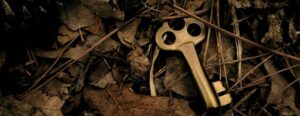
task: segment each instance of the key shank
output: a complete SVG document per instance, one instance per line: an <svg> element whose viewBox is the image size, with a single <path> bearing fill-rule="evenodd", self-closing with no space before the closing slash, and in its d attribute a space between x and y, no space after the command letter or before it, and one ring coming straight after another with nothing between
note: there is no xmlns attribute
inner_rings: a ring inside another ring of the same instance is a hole
<svg viewBox="0 0 300 116"><path fill-rule="evenodd" d="M193 74L196 81L197 86L200 91L200 93L203 97L203 98L206 103L206 107L209 108L214 108L219 107L219 103L214 92L211 87L204 71L201 65L196 52L195 47L193 43L187 43L181 46L180 45L180 50L183 54L187 62L190 67L191 71Z"/></svg>

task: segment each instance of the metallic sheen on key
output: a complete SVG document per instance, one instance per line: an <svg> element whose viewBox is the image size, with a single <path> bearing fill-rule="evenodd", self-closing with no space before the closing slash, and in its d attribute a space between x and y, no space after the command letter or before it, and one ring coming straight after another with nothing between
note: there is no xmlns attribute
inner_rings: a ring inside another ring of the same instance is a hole
<svg viewBox="0 0 300 116"><path fill-rule="evenodd" d="M221 82L222 81L216 81L211 84L209 82L205 72L204 71L201 65L199 60L195 49L195 45L199 43L203 40L205 39L205 28L204 24L194 19L190 18L185 18L184 21L184 26L180 29L172 29L169 24L171 24L167 22L163 23L162 27L159 28L156 33L156 42L159 47L163 50L178 51L182 52L184 56L187 61L196 82L198 88L206 104L207 109L208 108L216 108L222 106L224 106L231 103L232 99L230 94L228 93L222 94L224 95L218 95L222 92L227 91ZM168 44L168 39L173 39L173 42L169 43Z"/></svg>

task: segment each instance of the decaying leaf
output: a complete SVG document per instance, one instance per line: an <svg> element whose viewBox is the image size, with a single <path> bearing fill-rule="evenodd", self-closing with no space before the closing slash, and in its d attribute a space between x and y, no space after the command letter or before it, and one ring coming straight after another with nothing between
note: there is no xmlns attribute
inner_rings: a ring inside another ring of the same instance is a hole
<svg viewBox="0 0 300 116"><path fill-rule="evenodd" d="M68 88L71 87L71 84L69 84L63 83L56 79L54 79L52 80L43 87L44 92L48 94L46 95L53 96L58 96L62 99L66 99L70 97L69 96L70 92Z"/></svg>
<svg viewBox="0 0 300 116"><path fill-rule="evenodd" d="M237 8L258 8L256 9L271 8L277 7L279 8L287 6L287 2L286 0L276 1L272 0L274 1L257 0L230 0L230 3L231 1L233 5Z"/></svg>
<svg viewBox="0 0 300 116"><path fill-rule="evenodd" d="M98 66L94 68L97 68L91 71L93 71L89 76L89 81L92 83L96 82L100 79L98 78L101 78L106 75L106 74L110 72L109 68L106 66L104 62L100 62L100 63L96 65Z"/></svg>
<svg viewBox="0 0 300 116"><path fill-rule="evenodd" d="M29 116L31 114L32 110L33 107L29 104L23 101L19 100L12 96L7 96L0 99L0 106L2 107L1 110L2 110L0 114L3 115L24 115Z"/></svg>
<svg viewBox="0 0 300 116"><path fill-rule="evenodd" d="M223 54L224 58L224 62L226 62L234 60L235 52L235 47L227 36L221 35L222 41ZM219 62L218 58L222 56L218 56L217 51L217 47L215 46L213 46L216 45L215 37L213 35L210 42L211 43L213 43L215 45L211 45L210 43L210 45L207 51L207 55L206 57L205 64L214 64ZM219 73L219 66L214 66L216 67L210 66L204 68L208 75L209 77L212 73L213 74ZM202 47L202 51L200 53L200 59L203 58L206 47L205 49L205 42L203 42ZM226 68L226 73L229 73L229 68ZM228 75L226 74L218 74L221 75ZM221 72L225 73L224 71Z"/></svg>
<svg viewBox="0 0 300 116"><path fill-rule="evenodd" d="M0 113L8 112L11 114L20 116L21 115L29 116L30 115L38 115L48 116L52 115L59 116L63 116L61 109L65 101L56 96L48 96L40 90L37 91L31 94L20 100L12 96L10 96L4 97L0 99L0 110L3 110L5 110L4 111ZM5 107L3 108L1 109L1 107ZM6 114L4 115L8 115L10 114Z"/></svg>
<svg viewBox="0 0 300 116"><path fill-rule="evenodd" d="M57 72L57 77L56 78L60 81L64 83L73 83L71 82L75 81L76 78L75 78L71 76L69 76L69 74L65 72Z"/></svg>
<svg viewBox="0 0 300 116"><path fill-rule="evenodd" d="M52 96L52 97L47 95L40 90L39 91L35 91L35 92L25 97L22 101L32 106L32 107L37 109L35 113L39 113L46 115L51 115L62 116L61 108L62 108L65 101L66 100L63 100L57 96Z"/></svg>
<svg viewBox="0 0 300 116"><path fill-rule="evenodd" d="M134 46L132 46L135 42L136 44L136 38L135 38L137 31L139 25L141 21L141 18L140 18L136 19L136 20L132 22L128 25L122 29L117 33L119 38L120 38L121 43L127 47L131 48Z"/></svg>
<svg viewBox="0 0 300 116"><path fill-rule="evenodd" d="M5 107L1 106L0 107L0 115L5 116L13 116L13 113L9 111L9 109Z"/></svg>
<svg viewBox="0 0 300 116"><path fill-rule="evenodd" d="M271 90L267 100L268 103L272 104L276 104L277 107L280 113L283 115L285 115L281 113L284 113L286 108L291 110L294 114L292 115L299 114L300 114L300 110L296 105L295 96L296 98L296 90L292 87L290 87L285 90L283 90L288 84L288 82L286 81L284 76L280 74L276 74L271 76L270 75L271 83ZM278 71L277 70L274 65L273 61L269 60L264 63L264 66L269 75L273 73Z"/></svg>
<svg viewBox="0 0 300 116"><path fill-rule="evenodd" d="M181 99L173 98L171 99L167 97L154 97L136 94L129 90L130 86L125 86L121 89L120 90L118 85L113 85L105 89L100 90L96 90L88 88L85 88L83 92L84 99L85 101L90 107L98 109L101 113L101 114L105 116L114 115L148 115L152 116L162 115L166 115L191 116L196 114L190 109L187 101Z"/></svg>
<svg viewBox="0 0 300 116"><path fill-rule="evenodd" d="M81 91L84 85L85 77L84 68L81 66L76 64L72 64L74 65L71 65L68 69L69 74L71 78L71 79L75 79L77 80L73 81L71 89L72 87L72 89L68 91L71 91L77 92Z"/></svg>
<svg viewBox="0 0 300 116"><path fill-rule="evenodd" d="M117 50L120 46L120 43L113 39L107 39L100 44L100 45L95 48L95 52L96 51L100 53L105 53ZM101 37L97 35L92 35L85 37L87 38L85 44L86 47L91 47L94 43L100 39L101 39Z"/></svg>
<svg viewBox="0 0 300 116"><path fill-rule="evenodd" d="M93 12L91 11L78 0L73 0L75 1L66 2L62 10L61 9L60 19L67 27L74 31L79 29L80 28L89 26L95 23L96 19L97 19Z"/></svg>
<svg viewBox="0 0 300 116"><path fill-rule="evenodd" d="M88 8L94 13L99 16L105 18L114 18L119 20L123 20L125 16L124 12L120 10L117 6L117 4L111 4L111 1L109 0L80 0L82 4L83 4Z"/></svg>
<svg viewBox="0 0 300 116"><path fill-rule="evenodd" d="M76 31L73 31L68 28L67 26L63 25L61 25L58 30L59 36L58 34L57 40L60 45L64 45L70 41L77 38L79 35L80 34Z"/></svg>
<svg viewBox="0 0 300 116"><path fill-rule="evenodd" d="M197 92L194 84L193 83L193 77L189 76L188 77L186 72L190 70L187 70L189 69L184 67L188 65L184 65L185 62L181 59L175 56L171 56L173 57L167 57L166 60L166 67L167 65L166 74L164 80L164 84L167 89L171 89L173 91L178 94L186 97L195 96L197 95Z"/></svg>
<svg viewBox="0 0 300 116"><path fill-rule="evenodd" d="M231 0L232 4L237 8L249 8L251 5L250 0Z"/></svg>
<svg viewBox="0 0 300 116"><path fill-rule="evenodd" d="M281 27L282 19L281 21L280 17L278 12L276 16L276 14L272 14L268 15L269 30L268 31L262 39L262 43L268 43L266 42L270 41L274 44L277 45L274 43L278 42L282 42L282 35L283 31Z"/></svg>
<svg viewBox="0 0 300 116"><path fill-rule="evenodd" d="M95 23L90 26L84 28L84 30L85 30L95 35L102 36L104 36L106 33L104 26L102 22L101 18L97 17Z"/></svg>
<svg viewBox="0 0 300 116"><path fill-rule="evenodd" d="M77 46L69 48L63 55L62 58L76 59L78 57L88 48L81 46L77 45ZM55 58L59 56L63 50L63 48L60 48L56 50L46 50L37 48L35 52L36 55L40 57L47 58ZM81 60L85 59L87 56L81 59Z"/></svg>
<svg viewBox="0 0 300 116"><path fill-rule="evenodd" d="M127 61L129 62L130 68L135 74L135 75L140 76L145 76L146 72L149 71L150 67L150 62L148 58L141 47L135 44L134 45L133 49L129 54L128 52Z"/></svg>
<svg viewBox="0 0 300 116"><path fill-rule="evenodd" d="M102 79L95 81L97 82L93 83L93 85L100 88L104 88L108 85L112 84L116 84L117 82L114 78L112 72L110 71L103 77L99 77Z"/></svg>
<svg viewBox="0 0 300 116"><path fill-rule="evenodd" d="M205 1L206 0L191 0L187 1L186 7L187 6L188 6L187 9L189 11L193 12L201 7Z"/></svg>

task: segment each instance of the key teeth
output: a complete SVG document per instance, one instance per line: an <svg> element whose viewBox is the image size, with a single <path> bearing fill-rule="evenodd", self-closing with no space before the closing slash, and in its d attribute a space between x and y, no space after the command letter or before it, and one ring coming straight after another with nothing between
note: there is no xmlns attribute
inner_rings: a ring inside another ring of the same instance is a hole
<svg viewBox="0 0 300 116"><path fill-rule="evenodd" d="M232 102L232 98L230 94L228 93L219 97L220 105L220 106L224 106L230 104Z"/></svg>
<svg viewBox="0 0 300 116"><path fill-rule="evenodd" d="M224 106L230 104L232 102L232 98L230 94L228 93L225 94L220 96L218 96L218 98L220 102L220 106ZM221 81L216 81L212 83L213 86L217 94L222 92L226 91L226 89L223 85Z"/></svg>
<svg viewBox="0 0 300 116"><path fill-rule="evenodd" d="M212 83L213 86L216 92L217 93L218 93L222 92L226 90L221 81L216 81Z"/></svg>

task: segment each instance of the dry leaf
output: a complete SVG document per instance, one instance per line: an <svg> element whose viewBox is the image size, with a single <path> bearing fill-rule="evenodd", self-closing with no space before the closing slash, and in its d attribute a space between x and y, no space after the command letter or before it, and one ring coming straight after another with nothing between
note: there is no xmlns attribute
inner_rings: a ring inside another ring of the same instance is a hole
<svg viewBox="0 0 300 116"><path fill-rule="evenodd" d="M77 38L79 35L80 34L76 31L73 31L69 29L69 28L64 25L61 25L58 30L59 36L58 34L57 40L60 45L64 45L70 41Z"/></svg>
<svg viewBox="0 0 300 116"><path fill-rule="evenodd" d="M4 110L4 111L0 113L9 112L14 115L19 116L26 116L35 115L39 114L43 116L61 116L63 115L61 111L61 109L64 103L64 100L61 100L59 97L55 96L51 97L44 94L41 90L37 90L39 91L36 91L31 94L20 100L15 98L16 97L10 96L2 97L0 100L0 104L0 110ZM1 108L1 107L5 107L3 108Z"/></svg>
<svg viewBox="0 0 300 116"><path fill-rule="evenodd" d="M69 89L67 88L71 87L71 84L67 84L63 83L56 79L54 79L52 80L43 87L43 91L46 93L48 94L46 95L53 96L58 96L62 99L66 99L69 98Z"/></svg>
<svg viewBox="0 0 300 116"><path fill-rule="evenodd" d="M117 82L113 77L112 73L111 72L110 70L104 77L100 77L101 79L92 84L95 86L100 88L104 88L108 85L112 84L116 84Z"/></svg>
<svg viewBox="0 0 300 116"><path fill-rule="evenodd" d="M88 48L81 46L78 45L74 47L70 47L63 55L62 58L76 59L78 57ZM46 50L39 48L38 47L35 51L35 55L40 56L38 57L49 58L57 58L61 53L63 49L64 48L60 48L56 50ZM80 61L85 60L86 60L86 57L84 57L80 59ZM86 56L88 56L87 54Z"/></svg>
<svg viewBox="0 0 300 116"><path fill-rule="evenodd" d="M104 26L102 22L101 18L97 17L95 23L90 26L84 28L84 30L85 30L92 33L92 34L100 36L104 36L106 34Z"/></svg>
<svg viewBox="0 0 300 116"><path fill-rule="evenodd" d="M4 108L1 108L1 110L4 110L0 112L1 116L2 114L5 115L11 115L11 114L19 116L23 115L25 116L29 116L31 113L33 109L33 107L29 104L23 101L19 100L12 96L5 96L7 97L2 97L0 100L0 106Z"/></svg>
<svg viewBox="0 0 300 116"><path fill-rule="evenodd" d="M71 65L68 69L68 71L71 77L78 77L79 74L82 69L83 68L77 65Z"/></svg>
<svg viewBox="0 0 300 116"><path fill-rule="evenodd" d="M68 69L68 71L71 77L76 79L77 80L72 83L72 87L71 88L73 89L69 90L75 92L80 92L82 89L84 85L85 80L85 76L86 77L84 72L84 68L80 65L72 64L74 65L71 65Z"/></svg>
<svg viewBox="0 0 300 116"><path fill-rule="evenodd" d="M175 56L172 57L167 57L166 60L166 67L167 65L166 74L164 80L164 84L167 89L171 89L173 91L178 94L186 97L195 96L197 95L197 90L194 85L193 82L193 77L189 76L188 77L186 72L190 70L186 70L185 66L188 66L183 64L186 63L181 59Z"/></svg>
<svg viewBox="0 0 300 116"><path fill-rule="evenodd" d="M103 41L100 45L95 48L95 52L96 51L100 53L105 53L117 50L120 46L120 43L113 39L107 39ZM100 39L101 39L101 37L96 35L92 35L85 37L87 38L85 44L86 47L90 47L96 42Z"/></svg>
<svg viewBox="0 0 300 116"><path fill-rule="evenodd" d="M143 77L145 76L146 72L148 72L150 68L150 62L148 58L141 47L135 44L134 43L134 47L133 49L129 54L128 52L127 59L128 63L129 62L130 68L134 73L135 71L135 75Z"/></svg>
<svg viewBox="0 0 300 116"><path fill-rule="evenodd" d="M116 4L111 4L111 1L107 0L80 0L82 4L83 4L87 7L94 13L99 16L105 18L114 18L119 20L123 20L125 16L124 12L119 9L118 8Z"/></svg>
<svg viewBox="0 0 300 116"><path fill-rule="evenodd" d="M266 44L269 40L270 41L273 43L278 42L282 42L282 39L283 31L281 27L282 20L280 18L278 12L277 15L273 14L269 14L268 17L269 30L268 31L262 39L261 41Z"/></svg>
<svg viewBox="0 0 300 116"><path fill-rule="evenodd" d="M192 116L196 114L189 108L189 105L187 101L179 99L173 98L171 99L167 97L154 97L142 95L139 95L135 94L131 91L130 90L128 85L123 87L120 91L119 86L115 85L113 85L103 90L97 90L86 88L84 89L83 94L85 102L91 107L94 108L98 109L101 113L101 114L105 116L116 115L147 115L151 116L164 115L171 116L175 115L182 116Z"/></svg>
<svg viewBox="0 0 300 116"><path fill-rule="evenodd" d="M8 108L1 106L0 107L0 115L3 116L14 116L13 113L10 112Z"/></svg>
<svg viewBox="0 0 300 116"><path fill-rule="evenodd" d="M69 28L74 31L79 29L80 28L89 26L95 23L96 19L97 19L93 12L88 9L90 8L88 8L82 4L81 3L80 1L76 0L74 1L66 2L61 11L60 18L61 21Z"/></svg>
<svg viewBox="0 0 300 116"><path fill-rule="evenodd" d="M61 109L65 101L65 100L60 99L58 96L53 96L51 97L47 95L40 90L39 90L25 97L22 101L29 104L37 110L33 113L35 113L39 114L40 113L47 116L53 115L57 116L61 116L63 115L61 111Z"/></svg>
<svg viewBox="0 0 300 116"><path fill-rule="evenodd" d="M187 1L186 7L187 5L187 10L193 12L200 8L203 4L204 4L205 0L191 0Z"/></svg>
<svg viewBox="0 0 300 116"><path fill-rule="evenodd" d="M98 63L96 69L90 71L92 71L92 72L89 76L89 81L92 83L97 82L99 79L100 78L104 77L106 74L110 72L110 71L107 66L106 66L104 62L100 62L99 65Z"/></svg>
<svg viewBox="0 0 300 116"><path fill-rule="evenodd" d="M235 54L235 46L227 36L221 35L222 41L223 54L224 58L224 62L233 61L236 55ZM210 43L210 45L207 51L207 54L205 64L213 64L218 63L218 60L217 47L213 45L215 45L217 44L215 40L216 40L215 36L211 36ZM209 77L212 74L217 74L219 73L219 66L209 66L204 68L208 75ZM205 47L206 42L203 42L202 47L202 51L200 53L200 59L203 58L204 54ZM226 67L226 72L229 73L230 69L231 68ZM222 70L223 74L218 74L220 75L227 75L229 74L224 74L224 70L223 72Z"/></svg>
<svg viewBox="0 0 300 116"><path fill-rule="evenodd" d="M231 4L235 6L237 8L249 8L251 5L250 0L230 0Z"/></svg>
<svg viewBox="0 0 300 116"><path fill-rule="evenodd" d="M125 27L123 28L117 33L119 38L120 38L121 43L127 47L131 48L133 47L132 45L136 42L136 38L135 38L137 31L139 25L141 21L141 18L139 18L135 20L129 24Z"/></svg>
<svg viewBox="0 0 300 116"><path fill-rule="evenodd" d="M277 1L273 1L257 0L230 0L231 4L235 6L237 8L254 8L258 9L269 8L280 8L288 6L287 1L285 0Z"/></svg>
<svg viewBox="0 0 300 116"><path fill-rule="evenodd" d="M75 78L71 76L69 76L69 74L65 72L57 72L56 75L57 73L57 77L56 78L60 81L64 83L73 83L71 82L75 81L76 78Z"/></svg>
<svg viewBox="0 0 300 116"><path fill-rule="evenodd" d="M290 108L295 114L300 114L300 109L298 108L297 108L295 99L296 95L296 90L292 87L290 87L285 90L283 90L288 84L284 77L280 74L270 75L271 83L271 91L267 99L267 102L271 104L276 104L278 109L280 113L283 113L285 111L281 111L286 108ZM270 74L274 73L278 71L275 67L274 63L270 60L269 60L264 63L264 64L266 71Z"/></svg>

